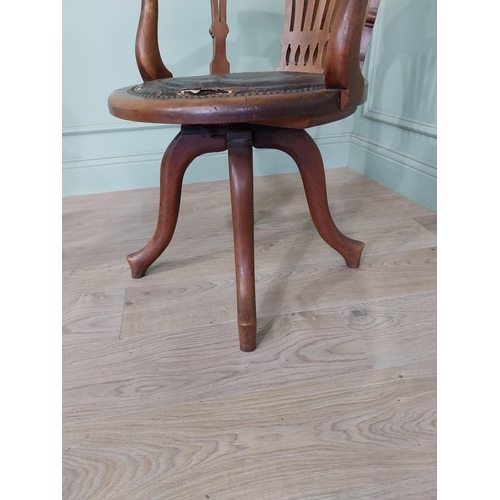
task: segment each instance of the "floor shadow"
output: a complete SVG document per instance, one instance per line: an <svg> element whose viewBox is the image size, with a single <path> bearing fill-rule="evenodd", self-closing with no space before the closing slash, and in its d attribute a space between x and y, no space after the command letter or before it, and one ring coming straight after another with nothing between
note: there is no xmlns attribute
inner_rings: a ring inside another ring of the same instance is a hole
<svg viewBox="0 0 500 500"><path fill-rule="evenodd" d="M266 318L267 322L263 325L259 327L259 323L258 304L257 307L257 321L258 325L257 336L257 347L271 331L280 314L280 310L283 303L284 293L288 284L286 280L278 280L277 284L270 283L266 286L266 290L261 299L257 296L257 304L272 302L275 306L275 314ZM293 274L302 257L305 255L310 245L311 239L305 246L302 241L300 245L295 244L299 239L304 228L310 222L306 222L302 229L298 231L296 237L290 246L290 249L284 254L283 259L277 269L285 268Z"/></svg>

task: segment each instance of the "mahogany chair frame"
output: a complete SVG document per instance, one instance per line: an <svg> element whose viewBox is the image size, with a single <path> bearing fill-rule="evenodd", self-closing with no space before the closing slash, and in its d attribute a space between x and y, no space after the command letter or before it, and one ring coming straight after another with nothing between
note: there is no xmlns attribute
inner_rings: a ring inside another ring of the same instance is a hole
<svg viewBox="0 0 500 500"><path fill-rule="evenodd" d="M380 0L287 0L284 31L281 38L282 56L277 71L303 73L308 79L312 73L324 75L324 90L304 93L300 96L280 96L281 102L273 95L256 96L255 107L259 109L252 120L241 120L242 112L237 113L238 99L233 97L233 107L224 108L221 100L220 113L208 113L206 107L189 108L190 104L186 99L184 109L162 108L159 102L138 97L134 100L121 89L110 96L109 107L113 115L132 120L181 124L181 130L168 147L162 159L160 175L160 201L157 227L152 238L144 248L127 256L133 278L141 278L172 240L178 217L183 176L190 163L204 153L228 151L229 173L235 257L237 312L240 347L243 351L253 351L256 347L257 318L256 311L254 258L253 148L278 149L288 154L297 164L304 186L307 203L316 229L324 240L344 257L347 266L355 268L359 266L364 243L349 238L338 230L329 211L323 161L317 145L304 128L338 120L351 115L366 98L367 83L362 76L361 70L379 6ZM163 63L158 46L158 0L143 0L136 40L136 61L144 82L172 79L172 74ZM229 31L226 21L226 0L211 0L212 16L213 58L209 66L211 75L227 75L231 69L226 57L226 38ZM292 109L285 120L280 114L280 106ZM220 103L215 96L206 100L207 104ZM324 112L324 98L333 103Z"/></svg>

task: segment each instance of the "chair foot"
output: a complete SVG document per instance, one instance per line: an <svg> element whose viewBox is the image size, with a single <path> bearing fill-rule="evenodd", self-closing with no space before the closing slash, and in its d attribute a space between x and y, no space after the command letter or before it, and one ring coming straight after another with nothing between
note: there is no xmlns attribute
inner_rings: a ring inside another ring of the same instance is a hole
<svg viewBox="0 0 500 500"><path fill-rule="evenodd" d="M346 261L346 265L351 268L358 268L360 265L360 261L363 250L365 246L363 242L356 240L351 239L346 237L349 241L346 247L346 251L342 255Z"/></svg>
<svg viewBox="0 0 500 500"><path fill-rule="evenodd" d="M126 259L128 263L131 270L131 274L132 278L137 279L141 278L145 275L148 268L151 264L145 253L143 249L133 253L127 256Z"/></svg>
<svg viewBox="0 0 500 500"><path fill-rule="evenodd" d="M239 337L240 345L240 350L244 352L253 352L256 348L256 337L257 327L256 322L252 324L238 324Z"/></svg>
<svg viewBox="0 0 500 500"><path fill-rule="evenodd" d="M127 256L127 260L130 266L132 278L138 279L144 276L151 265L162 253L171 241L176 225L179 211L183 176L190 163L199 155L210 152L219 152L227 149L225 137L221 135L210 137L203 136L199 133L187 133L181 130L168 147L162 159L160 175L160 201L157 227L152 238L144 248Z"/></svg>
<svg viewBox="0 0 500 500"><path fill-rule="evenodd" d="M298 167L303 183L307 201L313 222L320 236L333 248L342 255L348 267L355 268L359 267L362 252L365 245L360 241L349 238L339 231L332 219L328 205L325 175L321 154L315 142L304 130L294 129L279 129L255 128L253 135L253 143L255 147L277 149L285 152L294 159Z"/></svg>

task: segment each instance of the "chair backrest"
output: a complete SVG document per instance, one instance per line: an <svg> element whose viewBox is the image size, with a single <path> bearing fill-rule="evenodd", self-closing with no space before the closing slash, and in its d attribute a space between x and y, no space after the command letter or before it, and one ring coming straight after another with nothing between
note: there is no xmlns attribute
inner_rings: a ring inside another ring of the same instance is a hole
<svg viewBox="0 0 500 500"><path fill-rule="evenodd" d="M332 19L335 11L335 7L339 3L335 0L287 0L286 7L284 28L280 39L282 46L282 57L277 69L283 71L298 71L316 73L322 73L324 69L326 52Z"/></svg>
<svg viewBox="0 0 500 500"><path fill-rule="evenodd" d="M316 73L324 73L328 42L334 17L341 2L337 0L287 0L286 4L284 28L280 39L282 46L282 56L277 71L296 71ZM212 22L210 33L214 39L213 58L210 64L210 74L229 73L230 67L226 57L225 42L229 30L226 21L227 0L211 0ZM361 39L359 61L362 68L381 0L370 0ZM363 2L359 2L362 8Z"/></svg>
<svg viewBox="0 0 500 500"><path fill-rule="evenodd" d="M296 71L325 73L325 87L347 90L343 93L341 107L346 106L351 91L351 98L363 92L364 80L360 72L364 59L379 6L380 0L286 0L285 25L281 40L283 48L281 61L277 69L283 71ZM144 81L172 77L171 73L164 65L159 52L157 33L158 11L158 0L142 0L141 14L136 39L136 57L139 69ZM212 9L212 24L210 31L213 38L214 55L210 67L210 74L229 73L229 64L226 57L226 38L229 31L226 21L227 0L210 0Z"/></svg>
<svg viewBox="0 0 500 500"><path fill-rule="evenodd" d="M287 0L284 30L281 37L282 49L282 59L277 69L281 71L311 72L325 74L325 88L341 90L340 110L361 100L366 91L366 83L361 72L367 48L379 6L380 0Z"/></svg>

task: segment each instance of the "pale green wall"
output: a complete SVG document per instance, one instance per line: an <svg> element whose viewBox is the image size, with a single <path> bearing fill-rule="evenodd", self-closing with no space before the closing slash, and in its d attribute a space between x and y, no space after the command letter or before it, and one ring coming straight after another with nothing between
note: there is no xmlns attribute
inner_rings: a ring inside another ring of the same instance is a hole
<svg viewBox="0 0 500 500"><path fill-rule="evenodd" d="M164 150L179 129L175 126L163 126L133 123L116 119L109 114L107 107L107 96L115 89L141 82L134 58L134 42L140 7L140 0L63 0L63 195L69 195L111 191L157 186L160 160ZM283 25L284 0L229 0L228 5L228 22L230 29L227 46L232 71L263 71L276 69L280 56L279 38ZM212 53L212 41L208 33L210 22L210 0L162 0L160 4L160 46L165 63L175 76L206 74ZM312 129L311 134L318 142L327 168L347 166L349 142L353 121L352 117L342 122ZM196 182L228 178L227 155L222 153L203 156L195 160L186 173L185 182ZM255 151L255 176L296 171L295 165L284 153L272 151Z"/></svg>
<svg viewBox="0 0 500 500"><path fill-rule="evenodd" d="M437 136L436 101L436 0L382 0L364 72L371 85L367 102L356 112L351 138L348 165L354 169L432 210L436 211L436 187L437 167L436 158Z"/></svg>
<svg viewBox="0 0 500 500"><path fill-rule="evenodd" d="M368 102L358 110L355 116L334 124L308 129L320 147L326 168L349 166L434 211L436 205L436 0L383 0L364 71L370 82ZM139 124L116 119L107 112L107 97L114 89L141 82L134 58L135 33L140 9L140 0L63 0L63 194L68 195L111 191L157 186L160 160L164 150L178 130L177 126ZM280 57L279 37L282 29L285 0L229 0L228 21L230 28L227 45L232 71L267 71L276 68ZM210 19L210 0L162 0L160 4L160 45L165 63L175 76L206 74L213 50L208 30ZM226 153L204 155L195 160L186 173L185 182L190 183L228 178ZM255 176L296 171L296 166L283 152L255 150Z"/></svg>

